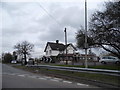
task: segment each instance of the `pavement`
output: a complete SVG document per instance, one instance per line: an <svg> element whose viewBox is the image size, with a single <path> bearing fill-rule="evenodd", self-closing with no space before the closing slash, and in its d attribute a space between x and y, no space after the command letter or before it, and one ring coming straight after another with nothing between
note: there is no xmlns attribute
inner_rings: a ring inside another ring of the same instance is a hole
<svg viewBox="0 0 120 90"><path fill-rule="evenodd" d="M70 81L60 78L53 77L49 76L46 76L41 74L37 74L25 71L20 69L15 69L17 68L12 67L9 65L3 64L2 67L2 88L97 88L99 87L89 85L87 84L81 83ZM1 67L1 63L0 65Z"/></svg>

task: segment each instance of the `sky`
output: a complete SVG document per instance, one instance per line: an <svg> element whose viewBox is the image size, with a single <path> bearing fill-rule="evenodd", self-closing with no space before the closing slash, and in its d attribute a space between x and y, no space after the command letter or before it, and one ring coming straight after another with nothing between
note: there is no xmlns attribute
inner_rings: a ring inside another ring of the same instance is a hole
<svg viewBox="0 0 120 90"><path fill-rule="evenodd" d="M11 0L1 0L0 5L0 37L1 45L0 50L3 52L12 52L15 50L14 47L16 44L26 40L27 41L33 44L34 44L34 52L32 52L32 56L34 57L38 57L44 54L44 50L47 42L54 42L58 39L60 43L64 43L64 32L65 26L67 29L67 35L68 43L71 43L76 46L76 41L75 36L77 32L80 28L82 25L84 28L84 0L38 0ZM103 5L105 1L109 1L107 0L101 0L97 1L91 0L87 0L87 4L88 22L92 14L93 13L98 10L102 10L104 9ZM97 53L98 49L95 49L94 52Z"/></svg>

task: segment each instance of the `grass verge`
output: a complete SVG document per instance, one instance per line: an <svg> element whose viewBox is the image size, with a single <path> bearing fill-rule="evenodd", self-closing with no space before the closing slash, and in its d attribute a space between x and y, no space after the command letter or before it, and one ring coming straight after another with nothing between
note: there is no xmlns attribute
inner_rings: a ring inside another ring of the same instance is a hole
<svg viewBox="0 0 120 90"><path fill-rule="evenodd" d="M88 68L101 69L116 70L120 70L120 66L118 65L100 65L96 66L88 66ZM59 66L72 67L77 67L84 68L86 66L80 65L56 65Z"/></svg>
<svg viewBox="0 0 120 90"><path fill-rule="evenodd" d="M106 64L104 65L88 65L88 68L98 69L102 69L115 70L120 70L120 65L112 64ZM85 68L85 66L83 65L69 65L55 64L49 64L51 63L43 64L45 63L39 65L46 65L59 66L72 67Z"/></svg>

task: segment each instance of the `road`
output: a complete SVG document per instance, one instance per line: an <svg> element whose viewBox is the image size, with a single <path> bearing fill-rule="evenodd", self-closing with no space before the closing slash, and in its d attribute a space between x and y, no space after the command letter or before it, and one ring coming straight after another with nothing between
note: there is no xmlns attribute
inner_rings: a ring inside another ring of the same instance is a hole
<svg viewBox="0 0 120 90"><path fill-rule="evenodd" d="M40 75L29 72L22 70L14 68L9 65L3 64L2 67L2 88L97 88L97 87L89 85L83 84L84 83L79 83L71 81L68 81L61 78L57 78L48 76Z"/></svg>

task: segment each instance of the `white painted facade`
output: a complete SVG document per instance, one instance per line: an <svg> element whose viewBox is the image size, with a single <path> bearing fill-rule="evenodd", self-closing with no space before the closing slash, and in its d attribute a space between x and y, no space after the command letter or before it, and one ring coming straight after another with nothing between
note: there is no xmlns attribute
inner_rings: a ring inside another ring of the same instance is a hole
<svg viewBox="0 0 120 90"><path fill-rule="evenodd" d="M62 51L54 50L53 51L49 45L48 45L46 49L46 56L58 56L56 55L66 53L66 50ZM67 48L67 54L71 54L75 53L75 50L72 45L69 45Z"/></svg>
<svg viewBox="0 0 120 90"><path fill-rule="evenodd" d="M48 44L46 51L46 56L57 56L59 53L60 52L56 50L52 50L50 46Z"/></svg>
<svg viewBox="0 0 120 90"><path fill-rule="evenodd" d="M46 51L46 56L50 56L51 54L51 48L48 44Z"/></svg>
<svg viewBox="0 0 120 90"><path fill-rule="evenodd" d="M71 46L73 45L69 45L67 48L67 54L71 54L75 53L75 49ZM64 53L66 53L66 49L65 48Z"/></svg>
<svg viewBox="0 0 120 90"><path fill-rule="evenodd" d="M52 52L51 56L57 56L59 53L60 52L56 50L52 50Z"/></svg>

